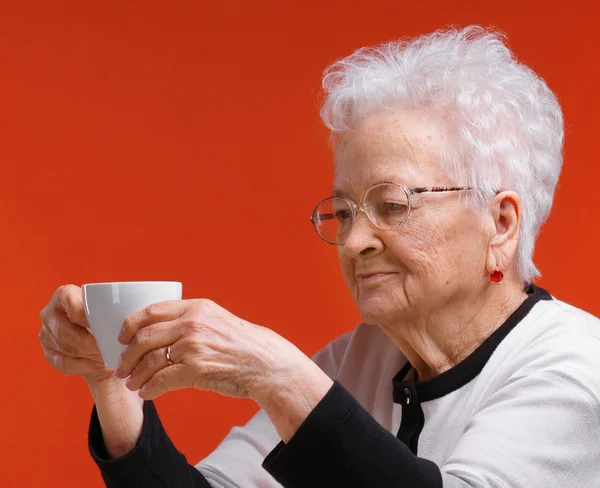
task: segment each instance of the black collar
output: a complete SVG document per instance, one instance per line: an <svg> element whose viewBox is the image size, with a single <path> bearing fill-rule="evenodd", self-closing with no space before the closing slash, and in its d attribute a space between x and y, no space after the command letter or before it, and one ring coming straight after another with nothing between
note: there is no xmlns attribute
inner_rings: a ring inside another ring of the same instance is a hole
<svg viewBox="0 0 600 488"><path fill-rule="evenodd" d="M442 397L464 386L476 377L481 371L495 350L502 341L523 319L529 313L536 303L542 300L552 300L551 295L544 289L530 285L526 290L529 295L516 311L511 314L506 321L487 338L481 345L459 364L435 377L425 381L413 383L417 391L419 402L428 401ZM400 404L402 392L408 383L402 381L413 366L408 361L393 379L393 401Z"/></svg>

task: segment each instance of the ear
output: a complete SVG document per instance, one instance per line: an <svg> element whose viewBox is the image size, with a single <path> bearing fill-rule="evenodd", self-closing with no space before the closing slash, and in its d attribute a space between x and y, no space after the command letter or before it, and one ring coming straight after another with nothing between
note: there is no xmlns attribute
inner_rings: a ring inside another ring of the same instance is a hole
<svg viewBox="0 0 600 488"><path fill-rule="evenodd" d="M504 191L497 194L490 203L490 211L493 219L494 231L489 246L486 264L488 273L491 273L496 270L504 271L509 268L515 259L519 240L520 229L522 214L522 203L518 193L511 191Z"/></svg>

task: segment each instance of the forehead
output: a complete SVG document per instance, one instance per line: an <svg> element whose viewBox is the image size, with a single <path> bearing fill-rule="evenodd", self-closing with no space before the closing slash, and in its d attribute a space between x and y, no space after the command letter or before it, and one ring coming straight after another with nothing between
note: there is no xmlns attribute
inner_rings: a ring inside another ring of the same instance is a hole
<svg viewBox="0 0 600 488"><path fill-rule="evenodd" d="M342 192L352 192L382 181L391 181L408 186L448 183L440 180L446 178L439 166L441 133L439 126L423 115L413 111L387 110L374 113L364 118L344 134L336 147L334 157L334 188Z"/></svg>

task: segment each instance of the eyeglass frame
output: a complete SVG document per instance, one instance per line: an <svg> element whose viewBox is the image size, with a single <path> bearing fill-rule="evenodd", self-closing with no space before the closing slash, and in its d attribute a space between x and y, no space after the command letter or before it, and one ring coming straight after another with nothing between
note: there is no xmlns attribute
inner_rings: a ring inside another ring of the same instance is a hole
<svg viewBox="0 0 600 488"><path fill-rule="evenodd" d="M310 217L310 220L317 234L321 239L329 244L339 246L344 245L347 238L342 242L338 243L329 241L319 231L317 227L316 212L319 207L326 201L335 198L340 198L350 205L353 215L353 219L352 228L356 222L359 209L363 212L369 221L379 230L391 231L396 229L406 222L411 211L411 204L410 195L426 193L437 193L472 190L472 187L445 187L441 186L425 187L414 187L408 188L402 185L396 183L384 181L373 185L364 192L359 204L352 200L346 197L338 195L333 195L322 200L316 205ZM403 190L407 197L407 205L408 209L404 218L400 223L390 228L382 228L373 220L365 208L365 198L372 189L384 185L393 185Z"/></svg>

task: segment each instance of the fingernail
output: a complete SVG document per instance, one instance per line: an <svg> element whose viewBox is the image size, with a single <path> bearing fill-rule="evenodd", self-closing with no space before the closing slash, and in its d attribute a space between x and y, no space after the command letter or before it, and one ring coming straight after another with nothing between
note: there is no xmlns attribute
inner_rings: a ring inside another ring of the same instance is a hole
<svg viewBox="0 0 600 488"><path fill-rule="evenodd" d="M116 369L115 373L118 378L122 378L123 372L123 371L120 366Z"/></svg>
<svg viewBox="0 0 600 488"><path fill-rule="evenodd" d="M126 382L126 387L129 388L130 388L131 384L131 380L129 377Z"/></svg>

